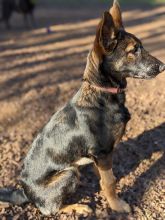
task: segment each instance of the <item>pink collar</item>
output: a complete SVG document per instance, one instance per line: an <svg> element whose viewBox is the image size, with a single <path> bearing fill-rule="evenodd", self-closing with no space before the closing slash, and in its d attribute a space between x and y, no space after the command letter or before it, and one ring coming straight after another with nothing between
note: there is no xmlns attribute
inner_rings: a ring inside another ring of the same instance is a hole
<svg viewBox="0 0 165 220"><path fill-rule="evenodd" d="M91 86L97 89L98 89L103 92L114 94L118 94L122 93L126 91L126 89L124 89L117 87L118 88L111 87L107 88L99 86L89 84L91 85Z"/></svg>

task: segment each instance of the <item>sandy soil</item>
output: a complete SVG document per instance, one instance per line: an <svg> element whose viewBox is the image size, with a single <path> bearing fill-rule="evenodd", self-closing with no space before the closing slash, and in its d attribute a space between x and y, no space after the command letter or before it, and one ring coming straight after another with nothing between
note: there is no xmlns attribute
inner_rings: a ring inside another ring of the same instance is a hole
<svg viewBox="0 0 165 220"><path fill-rule="evenodd" d="M18 182L23 159L29 148L34 137L54 112L70 99L79 87L81 83L81 78L85 67L86 57L94 37L95 27L98 22L98 18L103 8L98 9L96 5L93 10L87 8L80 10L59 9L50 7L38 8L36 15L39 28L26 30L23 26L18 15L13 17L13 30L6 32L2 24L0 28L0 143L0 187L5 186L15 186ZM85 175L82 179L83 184L72 198L68 198L67 202L88 204L94 211L90 216L85 214L81 216L74 212L69 215L63 214L47 218L41 215L37 209L32 205L22 207L12 206L0 208L0 219L4 220L57 219L65 220L82 219L98 219L161 220L165 219L164 180L165 156L164 152L165 146L165 73L161 73L156 79L149 81L130 79L128 84L127 101L127 105L132 115L132 120L128 123L126 134L121 143L116 150L114 157L114 172L118 180L118 191L121 197L125 199L132 206L133 210L132 214L126 215L114 213L110 210L102 192L100 192L98 181L93 172L90 166L82 170ZM129 11L124 11L125 24L127 29L143 40L144 44L149 51L160 59L165 62L165 27L164 23L165 17L165 6L151 8L136 8ZM52 33L48 34L45 28L51 24Z"/></svg>

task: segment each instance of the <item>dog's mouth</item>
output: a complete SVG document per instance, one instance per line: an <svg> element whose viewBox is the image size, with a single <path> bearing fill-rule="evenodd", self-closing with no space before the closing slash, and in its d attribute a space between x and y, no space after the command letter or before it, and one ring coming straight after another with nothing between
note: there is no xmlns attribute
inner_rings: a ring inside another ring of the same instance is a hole
<svg viewBox="0 0 165 220"><path fill-rule="evenodd" d="M133 78L142 79L147 79L145 80L149 79L148 80L155 78L158 74L152 75L141 74L139 75L137 74L136 76L136 74L132 76Z"/></svg>
<svg viewBox="0 0 165 220"><path fill-rule="evenodd" d="M152 79L154 78L161 73L162 69L160 68L142 68L144 69L139 70L141 69L138 69L130 74L131 76L131 77L139 79L149 79L147 80Z"/></svg>
<svg viewBox="0 0 165 220"><path fill-rule="evenodd" d="M146 77L144 76L138 75L134 75L133 78L144 79Z"/></svg>

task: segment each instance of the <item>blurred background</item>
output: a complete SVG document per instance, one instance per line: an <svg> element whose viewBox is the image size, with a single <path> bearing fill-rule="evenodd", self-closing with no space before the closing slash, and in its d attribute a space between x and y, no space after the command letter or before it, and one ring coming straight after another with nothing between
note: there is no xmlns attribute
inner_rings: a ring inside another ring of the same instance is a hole
<svg viewBox="0 0 165 220"><path fill-rule="evenodd" d="M0 186L16 185L23 160L29 148L34 137L54 112L67 102L79 88L81 84L81 80L85 67L87 54L92 45L97 24L104 11L109 9L113 1L107 0L31 0L35 6L33 13L34 17L24 18L23 12L24 6L18 7L14 6L13 12L8 29L2 20L0 24ZM88 203L94 211L92 219L131 219L151 219L164 220L163 211L165 207L163 201L163 175L165 164L164 152L165 146L165 88L165 73L161 73L156 79L149 81L128 79L127 105L132 115L132 119L128 125L126 134L116 153L114 163L115 173L119 181L118 191L134 208L134 214L129 216L120 216L111 212L103 195L99 191L98 181L89 166L84 172L89 174L82 181L86 187L80 188L77 194L70 201ZM151 53L165 63L165 0L120 0L123 13L123 18L126 30L134 34L143 41L144 46ZM10 206L5 208L0 206L0 219L38 219L42 217L35 207L29 205L23 208ZM72 215L60 215L52 219L81 219L76 214ZM2 4L8 0L0 0L0 18L2 18ZM84 215L82 219L90 219ZM12 4L15 0L9 0Z"/></svg>

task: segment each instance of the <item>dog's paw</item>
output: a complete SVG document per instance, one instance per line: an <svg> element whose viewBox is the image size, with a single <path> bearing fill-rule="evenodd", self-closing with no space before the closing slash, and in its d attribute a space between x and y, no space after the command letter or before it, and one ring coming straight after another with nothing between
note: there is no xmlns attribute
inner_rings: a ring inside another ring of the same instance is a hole
<svg viewBox="0 0 165 220"><path fill-rule="evenodd" d="M77 212L75 213L82 214L89 214L87 215L92 214L93 211L92 210L88 205L80 204L72 204L74 205L69 205L61 209L60 212L69 213L75 211Z"/></svg>
<svg viewBox="0 0 165 220"><path fill-rule="evenodd" d="M5 202L1 202L0 200L0 209L7 208L10 206L9 203Z"/></svg>
<svg viewBox="0 0 165 220"><path fill-rule="evenodd" d="M119 199L114 199L109 201L109 204L112 210L119 212L124 212L128 213L131 212L131 209L129 205L124 201L118 198Z"/></svg>

